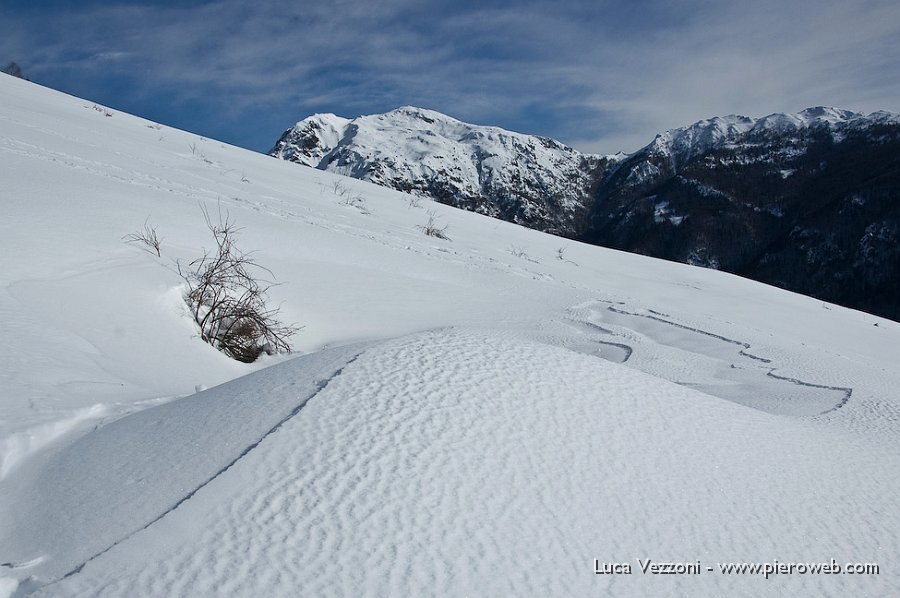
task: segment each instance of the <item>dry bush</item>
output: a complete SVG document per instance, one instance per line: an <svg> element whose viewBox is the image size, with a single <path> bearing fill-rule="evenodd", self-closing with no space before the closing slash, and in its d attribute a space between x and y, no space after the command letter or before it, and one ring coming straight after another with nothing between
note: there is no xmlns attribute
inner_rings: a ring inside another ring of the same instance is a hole
<svg viewBox="0 0 900 598"><path fill-rule="evenodd" d="M260 277L266 275L272 276L271 271L257 264L252 255L237 248L235 241L240 230L234 224L227 213L219 212L217 221L213 221L208 211L203 209L205 221L216 243L213 250L204 250L203 255L184 266L177 264L178 272L188 285L185 299L198 326L203 340L234 359L247 363L255 361L261 354L288 353L291 349L288 339L301 328L283 324L278 320L279 308L267 307L267 292L275 283Z"/></svg>
<svg viewBox="0 0 900 598"><path fill-rule="evenodd" d="M353 193L340 179L335 179L332 183L332 190L334 194L340 198L340 203L357 209L364 214L370 214L366 204L365 197L358 193Z"/></svg>
<svg viewBox="0 0 900 598"><path fill-rule="evenodd" d="M124 236L123 239L129 243L138 243L144 245L144 249L152 253L155 253L157 257L161 257L161 241L157 233L156 227L149 226L149 217L144 223L142 230Z"/></svg>
<svg viewBox="0 0 900 598"><path fill-rule="evenodd" d="M332 191L336 196L340 197L344 197L350 193L350 191L339 178L332 181Z"/></svg>
<svg viewBox="0 0 900 598"><path fill-rule="evenodd" d="M192 142L189 146L190 150L191 148L192 156L199 158L203 162L209 165L213 165L213 161L207 158L201 149L198 148L196 142ZM204 140L202 137L199 139Z"/></svg>
<svg viewBox="0 0 900 598"><path fill-rule="evenodd" d="M99 106L95 103L92 107L92 109L101 113L105 116L107 117L111 117L113 116L113 112L107 108Z"/></svg>
<svg viewBox="0 0 900 598"><path fill-rule="evenodd" d="M571 260L565 257L565 248L561 247L557 249L556 258L561 261L567 263L578 266L578 264Z"/></svg>
<svg viewBox="0 0 900 598"><path fill-rule="evenodd" d="M450 240L446 233L449 224L442 227L437 226L437 220L438 216L432 209L427 212L428 216L428 222L425 226L420 225L416 227L422 230L426 235L445 240Z"/></svg>
<svg viewBox="0 0 900 598"><path fill-rule="evenodd" d="M509 253L515 257L520 258L533 263L539 263L539 261L530 257L526 250L523 247L515 245L510 245L507 250Z"/></svg>

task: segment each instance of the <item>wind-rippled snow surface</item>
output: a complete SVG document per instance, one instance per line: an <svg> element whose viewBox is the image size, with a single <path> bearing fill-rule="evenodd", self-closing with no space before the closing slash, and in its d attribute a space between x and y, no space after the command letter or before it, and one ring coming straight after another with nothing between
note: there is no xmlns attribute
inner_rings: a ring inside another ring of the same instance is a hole
<svg viewBox="0 0 900 598"><path fill-rule="evenodd" d="M896 456L883 463L879 446L805 420L774 416L712 398L598 359L504 335L450 329L390 341L365 351L294 417L221 476L161 520L86 565L80 573L47 588L48 595L271 595L398 596L444 595L503 596L585 595L611 590L617 595L724 593L760 596L777 584L779 591L885 591L884 578L785 577L777 581L712 574L645 579L593 575L593 558L615 562L642 559L703 561L792 558L847 560L865 554L890 566L900 527L890 494L871 494L862 501L857 489L875 478L896 487Z"/></svg>

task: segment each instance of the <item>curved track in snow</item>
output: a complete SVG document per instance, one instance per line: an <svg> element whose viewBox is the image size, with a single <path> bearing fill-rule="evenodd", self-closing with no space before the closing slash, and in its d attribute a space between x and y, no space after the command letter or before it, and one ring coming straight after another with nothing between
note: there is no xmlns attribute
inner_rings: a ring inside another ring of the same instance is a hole
<svg viewBox="0 0 900 598"><path fill-rule="evenodd" d="M675 321L668 315L655 310L629 311L619 303L611 303L600 309L588 308L588 315L574 316L567 323L589 339L567 343L571 349L619 363L627 362L635 368L725 399L773 413L811 416L827 414L846 405L853 393L853 388L819 383L777 373L781 367L771 359L756 355L750 351L751 343ZM664 352L669 359L663 360L657 358ZM725 346L739 348L734 354ZM697 367L691 370L689 365L697 363Z"/></svg>

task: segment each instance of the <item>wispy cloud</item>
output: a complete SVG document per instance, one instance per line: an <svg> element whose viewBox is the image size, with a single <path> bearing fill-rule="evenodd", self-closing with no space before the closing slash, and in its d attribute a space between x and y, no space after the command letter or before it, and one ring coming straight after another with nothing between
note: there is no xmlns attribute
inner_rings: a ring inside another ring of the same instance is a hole
<svg viewBox="0 0 900 598"><path fill-rule="evenodd" d="M386 110L402 104L423 105L463 119L556 137L584 149L607 152L638 149L659 131L721 113L762 115L775 111L795 111L810 105L829 104L863 111L900 108L900 4L878 0L759 2L691 0L675 3L652 0L557 2L542 1L484 2L390 0L378 3L344 0L329 3L223 0L214 2L66 4L47 10L25 3L8 11L0 25L0 59L18 59L32 79L179 125L194 118L194 128L263 150L284 127L314 111L331 111L349 116Z"/></svg>

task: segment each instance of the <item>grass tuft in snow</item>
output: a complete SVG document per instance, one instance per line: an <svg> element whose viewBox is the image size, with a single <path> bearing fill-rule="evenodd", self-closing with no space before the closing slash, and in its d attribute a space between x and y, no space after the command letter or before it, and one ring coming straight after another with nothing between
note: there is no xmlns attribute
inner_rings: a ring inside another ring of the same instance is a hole
<svg viewBox="0 0 900 598"><path fill-rule="evenodd" d="M446 231L450 225L444 225L443 227L439 227L437 223L438 215L432 209L427 212L428 216L428 222L424 226L422 225L416 226L428 236L435 237L444 240L451 240L446 234Z"/></svg>

